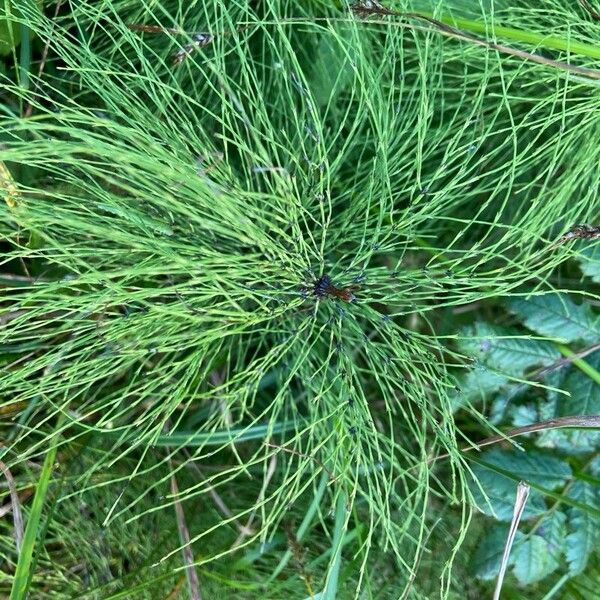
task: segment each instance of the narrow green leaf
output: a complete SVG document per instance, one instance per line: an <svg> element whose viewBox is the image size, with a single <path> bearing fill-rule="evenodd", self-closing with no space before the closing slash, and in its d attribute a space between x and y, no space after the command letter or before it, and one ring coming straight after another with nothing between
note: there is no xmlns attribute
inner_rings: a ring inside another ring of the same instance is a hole
<svg viewBox="0 0 600 600"><path fill-rule="evenodd" d="M29 28L20 24L18 19L23 18L22 12L19 8L18 3L10 0L4 0L0 5L0 56L7 56L20 44L23 39L23 35L30 37L33 35ZM35 4L41 9L42 5L42 0L36 0Z"/></svg>
<svg viewBox="0 0 600 600"><path fill-rule="evenodd" d="M567 347L559 344L558 348L564 356L571 359L571 363L581 371L588 377L600 385L600 372L584 359L576 356L574 352Z"/></svg>
<svg viewBox="0 0 600 600"><path fill-rule="evenodd" d="M268 434L277 435L294 429L298 424L288 420L288 422L280 422L273 425L258 425L247 427L240 427L223 430L217 430L210 432L178 431L171 434L162 434L157 437L154 444L156 446L192 447L201 446L210 446L226 444L232 442L239 443L254 440L264 439ZM110 432L110 435L116 435L116 433Z"/></svg>
<svg viewBox="0 0 600 600"><path fill-rule="evenodd" d="M535 31L498 25L479 20L459 18L451 15L422 12L422 16L438 18L443 23L474 33L488 35L494 38L502 38L519 42L572 53L576 53L598 59L600 58L600 51L595 45L578 42L568 37L551 36L544 33L539 33Z"/></svg>
<svg viewBox="0 0 600 600"><path fill-rule="evenodd" d="M57 447L55 442L46 456L41 472L31 509L27 521L23 542L19 556L10 596L10 600L24 600L27 596L29 577L38 530L57 451Z"/></svg>
<svg viewBox="0 0 600 600"><path fill-rule="evenodd" d="M335 512L335 523L331 549L332 549L332 555L329 566L327 578L324 590L321 593L322 600L335 600L337 597L338 581L341 564L341 554L342 550L344 533L346 528L346 522L347 510L346 512L347 497L345 493L340 493L337 500Z"/></svg>
<svg viewBox="0 0 600 600"><path fill-rule="evenodd" d="M299 543L302 540L306 534L314 517L318 510L327 485L328 477L326 473L322 473L319 485L314 495L311 503L307 510L303 519L296 533L296 538ZM287 564L292 556L292 552L287 549L277 566L269 578L269 582L275 580Z"/></svg>

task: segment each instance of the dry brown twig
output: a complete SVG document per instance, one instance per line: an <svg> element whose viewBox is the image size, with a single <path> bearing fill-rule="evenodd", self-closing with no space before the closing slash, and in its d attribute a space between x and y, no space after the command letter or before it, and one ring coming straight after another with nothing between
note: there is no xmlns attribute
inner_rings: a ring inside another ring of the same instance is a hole
<svg viewBox="0 0 600 600"><path fill-rule="evenodd" d="M24 526L20 503L17 488L13 477L5 462L0 461L0 467L6 479L9 491L11 502L11 507L13 516L15 545L18 554L21 548L24 532Z"/></svg>
<svg viewBox="0 0 600 600"><path fill-rule="evenodd" d="M600 12L596 11L589 1L587 0L579 0L579 1L581 5L584 9L594 20L599 20L600 22Z"/></svg>
<svg viewBox="0 0 600 600"><path fill-rule="evenodd" d="M493 597L493 600L500 600L500 596L505 575L508 566L510 554L518 528L520 522L530 493L530 486L521 480L518 485L511 524L509 530L502 557L500 571L497 580Z"/></svg>
<svg viewBox="0 0 600 600"><path fill-rule="evenodd" d="M188 528L186 522L182 504L179 498L179 491L176 479L173 473L170 478L171 486L171 493L174 498L174 505L179 533L183 545L182 552L186 568L186 573L190 590L190 596L191 600L201 600L200 586L198 576L194 564L194 558L191 546L191 540ZM173 470L173 465L170 463L170 470Z"/></svg>
<svg viewBox="0 0 600 600"><path fill-rule="evenodd" d="M422 21L432 25L440 34L465 41L525 60L595 79L600 79L600 70L572 65L568 63L547 58L543 56L486 40L456 28L436 19L420 13L395 11L387 8L377 1L371 0L362 0L350 6L350 12L362 18L376 16L386 17L390 16L402 19L413 19Z"/></svg>
<svg viewBox="0 0 600 600"><path fill-rule="evenodd" d="M495 435L484 439L472 445L461 448L460 452L464 453L480 449L486 446L501 442L507 441L515 437L538 431L565 428L600 428L600 415L579 415L575 416L560 417L535 423L529 425L513 428L499 435ZM445 453L438 456L428 459L426 463L430 464L449 457L450 453Z"/></svg>

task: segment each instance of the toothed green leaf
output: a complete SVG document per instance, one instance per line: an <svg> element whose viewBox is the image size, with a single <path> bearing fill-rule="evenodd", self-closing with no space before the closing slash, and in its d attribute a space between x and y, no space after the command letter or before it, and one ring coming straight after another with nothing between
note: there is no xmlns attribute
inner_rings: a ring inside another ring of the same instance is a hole
<svg viewBox="0 0 600 600"><path fill-rule="evenodd" d="M537 483L542 486L551 489L561 486L571 477L571 470L568 463L552 456L535 451L522 452L515 450L492 449L482 454L481 459L486 462L512 473L520 479ZM473 482L471 487L476 504L482 511L503 521L508 521L512 519L516 489L515 481L478 464L473 467L473 471L482 488L481 490ZM532 489L523 514L523 519L527 519L545 512L546 507L543 495Z"/></svg>
<svg viewBox="0 0 600 600"><path fill-rule="evenodd" d="M600 243L593 246L583 249L579 256L579 260L582 272L589 277L595 282L600 283Z"/></svg>
<svg viewBox="0 0 600 600"><path fill-rule="evenodd" d="M515 549L514 564L513 572L521 585L529 585L537 582L543 579L553 572L559 567L559 563L555 558L548 550L548 543L544 538L538 535L532 535Z"/></svg>
<svg viewBox="0 0 600 600"><path fill-rule="evenodd" d="M461 350L470 356L475 357L488 366L502 373L522 375L526 370L536 365L545 366L550 365L560 358L560 354L554 345L550 342L528 338L508 329L495 326L482 322L477 322L474 326L465 328L459 344Z"/></svg>
<svg viewBox="0 0 600 600"><path fill-rule="evenodd" d="M600 385L578 369L572 369L564 384L565 390L569 392L570 396L561 398L556 404L557 409L556 416L560 417L574 415L600 415ZM584 452L592 451L600 446L600 431L582 429L562 432L565 439L565 447ZM584 359L594 368L600 370L600 350Z"/></svg>
<svg viewBox="0 0 600 600"><path fill-rule="evenodd" d="M521 318L526 326L530 329L541 335L567 342L572 342L580 339L588 341L594 341L600 339L600 320L588 304L576 304L567 294L553 293L517 299L510 302L511 311Z"/></svg>
<svg viewBox="0 0 600 600"><path fill-rule="evenodd" d="M473 571L476 576L483 580L489 580L493 579L498 575L509 530L509 525L504 525L496 524L486 530L481 539L473 555ZM522 531L517 531L515 537L512 550L509 556L508 565L512 566L515 560L514 557L516 547L520 544L524 537Z"/></svg>
<svg viewBox="0 0 600 600"><path fill-rule="evenodd" d="M589 558L600 542L600 519L579 508L572 507L568 511L568 528L570 532L566 539L567 553L567 559L569 566L569 572L574 575L582 572L586 566ZM600 508L600 488L584 481L576 481L569 490L567 495L577 501L595 508Z"/></svg>

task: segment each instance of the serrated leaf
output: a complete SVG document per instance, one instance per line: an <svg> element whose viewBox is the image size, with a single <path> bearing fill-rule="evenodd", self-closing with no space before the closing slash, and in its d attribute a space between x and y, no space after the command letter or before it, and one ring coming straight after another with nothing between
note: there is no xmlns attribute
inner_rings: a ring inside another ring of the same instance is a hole
<svg viewBox="0 0 600 600"><path fill-rule="evenodd" d="M600 478L600 455L597 455L591 462L589 466L589 470L593 477Z"/></svg>
<svg viewBox="0 0 600 600"><path fill-rule="evenodd" d="M528 369L536 365L548 366L560 358L560 353L552 343L547 341L531 339L518 334L511 330L495 326L483 322L479 322L463 330L463 337L458 344L461 350L470 356L477 357L478 360L494 370L511 375L522 375Z"/></svg>
<svg viewBox="0 0 600 600"><path fill-rule="evenodd" d="M504 423L509 405L512 397L508 394L503 393L498 395L493 399L488 419L492 425L498 425Z"/></svg>
<svg viewBox="0 0 600 600"><path fill-rule="evenodd" d="M600 414L600 386L584 373L574 368L565 381L565 388L571 395L562 399L557 405L557 416L582 415L594 415ZM583 451L592 451L600 446L600 431L580 430L565 432L570 445ZM587 362L595 369L600 369L600 350L585 358Z"/></svg>
<svg viewBox="0 0 600 600"><path fill-rule="evenodd" d="M544 538L548 544L548 551L558 562L566 547L566 542L567 532L566 523L567 519L566 514L558 510L553 510L541 520L536 530L536 534Z"/></svg>
<svg viewBox="0 0 600 600"><path fill-rule="evenodd" d="M513 573L522 585L528 585L534 583L543 579L558 568L559 563L549 551L547 541L542 537L538 535L532 535L515 549L514 554L514 565Z"/></svg>
<svg viewBox="0 0 600 600"><path fill-rule="evenodd" d="M569 564L569 572L573 575L582 572L586 566L591 553L595 550L600 542L600 519L583 510L573 507L568 510L568 527L570 531L567 537L567 560ZM598 487L583 481L576 481L566 494L577 501L596 508L600 508L600 492Z"/></svg>
<svg viewBox="0 0 600 600"><path fill-rule="evenodd" d="M567 294L554 293L523 299L514 299L509 306L510 310L522 319L525 325L530 329L542 335L567 342L571 342L580 339L591 341L597 341L600 337L600 321L598 316L593 313L591 307L585 304L576 305Z"/></svg>
<svg viewBox="0 0 600 600"><path fill-rule="evenodd" d="M483 580L489 580L493 579L498 575L505 545L509 530L509 526L496 524L490 528L481 539L473 557L473 571L476 577ZM524 536L522 532L518 531L516 533L512 551L509 556L508 565L511 566L514 564L514 558L515 550Z"/></svg>
<svg viewBox="0 0 600 600"><path fill-rule="evenodd" d="M522 480L536 483L550 490L563 485L572 477L572 472L568 463L556 457L534 450L526 452L514 450L503 450L496 448L485 453L481 456L482 460L514 474Z"/></svg>
<svg viewBox="0 0 600 600"><path fill-rule="evenodd" d="M560 386L570 393L570 396L552 394L548 394L549 400L540 405L540 419L544 420L576 415L580 416L600 414L600 387L584 373L577 369L572 369L563 383L553 381L551 385ZM573 454L591 452L600 447L600 431L581 428L583 429L558 429L541 432L536 442L539 447L554 448ZM600 350L585 358L587 362L596 369L600 368Z"/></svg>
<svg viewBox="0 0 600 600"><path fill-rule="evenodd" d="M528 369L534 366L547 366L559 359L560 355L553 343L542 340L535 340L521 336L511 330L479 322L473 326L465 328L458 343L462 352L477 359L476 365L460 380L461 393L456 398L455 406L460 406L461 402L482 399L509 383L511 376L522 377Z"/></svg>
<svg viewBox="0 0 600 600"><path fill-rule="evenodd" d="M520 427L530 425L539 421L538 412L535 406L529 404L516 407L515 409L511 411L512 423L515 427Z"/></svg>
<svg viewBox="0 0 600 600"><path fill-rule="evenodd" d="M600 283L600 245L595 245L595 246L586 248L582 251L579 257L581 269L586 276L591 277L594 282Z"/></svg>
<svg viewBox="0 0 600 600"><path fill-rule="evenodd" d="M460 380L460 391L453 397L453 404L455 409L459 408L464 402L471 401L484 398L491 393L496 391L508 382L508 377L489 370L482 365L481 368L477 368L469 371L464 378Z"/></svg>
<svg viewBox="0 0 600 600"><path fill-rule="evenodd" d="M566 439L569 431L564 429L548 429L540 432L536 439L536 445L542 448L563 448L563 444L567 444ZM539 420L543 421L553 419L557 416L557 407L559 403L564 401L565 396L553 390L547 390L546 399L539 402ZM564 387L565 369L561 369L552 372L544 378L545 384L559 389Z"/></svg>
<svg viewBox="0 0 600 600"><path fill-rule="evenodd" d="M502 521L511 521L513 514L517 484L513 480L490 470L480 465L474 465L473 473L477 479L478 484L472 480L470 486L474 501L477 506L483 513ZM547 508L543 496L538 492L532 489L521 519L526 520L540 515L546 512Z"/></svg>

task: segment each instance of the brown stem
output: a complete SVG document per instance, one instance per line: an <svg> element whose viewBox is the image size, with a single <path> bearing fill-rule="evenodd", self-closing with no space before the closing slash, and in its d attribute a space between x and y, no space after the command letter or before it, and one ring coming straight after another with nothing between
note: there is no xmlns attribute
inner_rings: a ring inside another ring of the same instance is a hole
<svg viewBox="0 0 600 600"><path fill-rule="evenodd" d="M579 0L580 4L593 19L598 20L600 21L600 13L595 10L592 6L588 0Z"/></svg>
<svg viewBox="0 0 600 600"><path fill-rule="evenodd" d="M459 451L464 453L475 450L479 450L483 447L507 440L522 435L538 431L565 428L600 428L600 415L579 415L573 416L559 417L511 429L499 435L495 435L484 439L473 445L463 447ZM450 453L445 453L427 460L428 464L450 457Z"/></svg>
<svg viewBox="0 0 600 600"><path fill-rule="evenodd" d="M359 2L351 7L352 12L361 16L377 15L398 17L404 19L414 19L427 22L443 35L459 39L503 53L517 57L522 59L596 79L600 79L600 70L586 68L547 58L537 54L524 51L504 45L485 40L446 24L438 20L419 13L393 11L382 6L377 2L367 1L369 2Z"/></svg>

